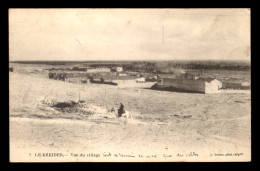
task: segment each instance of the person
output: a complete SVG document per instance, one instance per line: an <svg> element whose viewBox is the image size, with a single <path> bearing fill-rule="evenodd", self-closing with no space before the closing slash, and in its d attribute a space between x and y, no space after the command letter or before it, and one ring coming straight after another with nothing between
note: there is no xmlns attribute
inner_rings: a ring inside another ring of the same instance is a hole
<svg viewBox="0 0 260 171"><path fill-rule="evenodd" d="M124 105L121 103L120 102L120 106L118 110L119 117L121 117L122 114L125 113Z"/></svg>

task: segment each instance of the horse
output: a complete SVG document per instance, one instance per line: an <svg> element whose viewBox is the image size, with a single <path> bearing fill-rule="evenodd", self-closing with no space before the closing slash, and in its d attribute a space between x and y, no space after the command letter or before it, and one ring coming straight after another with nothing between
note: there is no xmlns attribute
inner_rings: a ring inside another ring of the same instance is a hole
<svg viewBox="0 0 260 171"><path fill-rule="evenodd" d="M113 107L112 107L110 111L111 113L115 113L116 115L116 117L119 123L120 123L120 120L119 119L123 117L124 118L125 118L124 124L125 122L126 126L128 124L128 120L129 118L133 119L133 118L129 111L124 111L126 112L120 115L118 112L118 111L115 106Z"/></svg>

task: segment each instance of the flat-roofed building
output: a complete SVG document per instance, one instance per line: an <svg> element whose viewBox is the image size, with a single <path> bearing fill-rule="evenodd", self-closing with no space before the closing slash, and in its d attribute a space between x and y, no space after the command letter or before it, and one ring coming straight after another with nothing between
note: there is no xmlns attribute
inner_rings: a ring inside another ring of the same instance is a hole
<svg viewBox="0 0 260 171"><path fill-rule="evenodd" d="M111 72L111 69L106 67L99 67L97 68L89 68L87 69L87 73L94 73L107 72Z"/></svg>

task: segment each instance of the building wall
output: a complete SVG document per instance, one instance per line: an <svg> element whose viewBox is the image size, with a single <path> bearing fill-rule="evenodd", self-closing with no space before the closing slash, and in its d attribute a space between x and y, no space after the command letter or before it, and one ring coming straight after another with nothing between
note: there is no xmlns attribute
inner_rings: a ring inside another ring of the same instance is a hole
<svg viewBox="0 0 260 171"><path fill-rule="evenodd" d="M137 84L136 79L132 79L134 80L115 80L111 81L118 84L117 85L120 87L136 87L149 88L153 86L153 85L157 83L155 82L142 83L138 83Z"/></svg>
<svg viewBox="0 0 260 171"><path fill-rule="evenodd" d="M185 79L194 80L198 79L199 77L197 75L193 74L185 73L183 76Z"/></svg>
<svg viewBox="0 0 260 171"><path fill-rule="evenodd" d="M221 88L222 88L222 83L221 82L217 80L212 80L214 81L209 82L211 83L205 82L205 93L213 93L217 91Z"/></svg>
<svg viewBox="0 0 260 171"><path fill-rule="evenodd" d="M198 92L205 93L205 81L193 80L178 79L164 78L163 79L163 85L169 87L171 86L178 89L183 90Z"/></svg>
<svg viewBox="0 0 260 171"><path fill-rule="evenodd" d="M141 82L145 82L146 81L144 77L140 77L142 78L137 78L136 81Z"/></svg>
<svg viewBox="0 0 260 171"><path fill-rule="evenodd" d="M225 89L241 89L242 88L242 84L241 83L229 82L223 82L223 84L222 88Z"/></svg>
<svg viewBox="0 0 260 171"><path fill-rule="evenodd" d="M120 73L117 75L122 76L127 76L127 74L125 73Z"/></svg>
<svg viewBox="0 0 260 171"><path fill-rule="evenodd" d="M67 82L78 83L85 83L83 82L88 83L90 82L88 78L84 77L68 77L70 78L65 78L66 83Z"/></svg>

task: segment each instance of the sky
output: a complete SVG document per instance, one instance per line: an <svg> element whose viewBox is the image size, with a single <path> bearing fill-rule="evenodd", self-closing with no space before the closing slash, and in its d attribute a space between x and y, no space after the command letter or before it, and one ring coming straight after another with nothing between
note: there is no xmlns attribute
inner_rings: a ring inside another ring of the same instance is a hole
<svg viewBox="0 0 260 171"><path fill-rule="evenodd" d="M250 61L251 56L250 31L250 9L9 9L9 58L11 61L16 60L98 60L245 60Z"/></svg>

